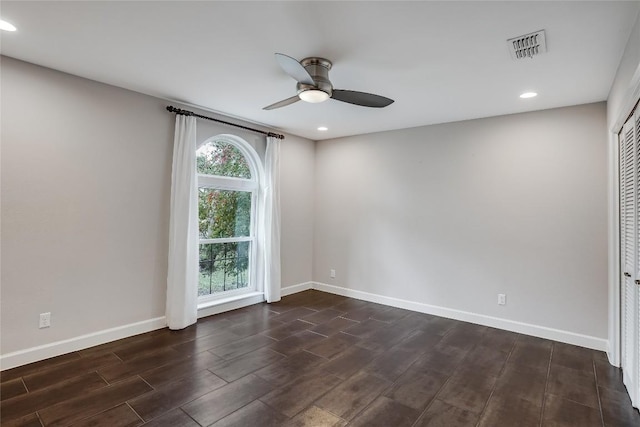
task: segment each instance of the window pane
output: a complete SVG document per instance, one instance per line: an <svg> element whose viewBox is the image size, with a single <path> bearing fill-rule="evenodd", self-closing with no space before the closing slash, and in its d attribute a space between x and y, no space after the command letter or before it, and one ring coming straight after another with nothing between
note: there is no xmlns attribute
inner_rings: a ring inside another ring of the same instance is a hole
<svg viewBox="0 0 640 427"><path fill-rule="evenodd" d="M197 170L199 174L213 175L251 179L251 173L245 157L233 144L220 141L212 141L200 147L196 152Z"/></svg>
<svg viewBox="0 0 640 427"><path fill-rule="evenodd" d="M199 245L200 256L199 267L199 280L198 295L203 296L235 289L247 288L249 281L249 264L250 242L236 242L232 243L225 243L203 244Z"/></svg>
<svg viewBox="0 0 640 427"><path fill-rule="evenodd" d="M201 239L224 238L233 237L250 236L251 212L251 192L227 190L220 190L209 188L199 188L199 234Z"/></svg>

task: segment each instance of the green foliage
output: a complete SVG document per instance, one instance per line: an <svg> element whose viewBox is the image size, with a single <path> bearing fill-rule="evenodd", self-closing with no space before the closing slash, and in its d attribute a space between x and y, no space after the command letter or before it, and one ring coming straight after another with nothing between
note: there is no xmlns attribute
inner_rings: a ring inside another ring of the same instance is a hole
<svg viewBox="0 0 640 427"><path fill-rule="evenodd" d="M199 214L199 233L201 239L207 239L246 236L250 234L252 196L250 192L199 188L198 202ZM227 290L227 278L230 282L231 288L246 286L246 271L248 267L249 242L238 242L236 243L212 244L200 245L200 288L204 288L202 282L209 282L209 289ZM251 174L246 159L238 149L230 144L216 141L200 148L197 153L197 172L203 174L251 179Z"/></svg>
<svg viewBox="0 0 640 427"><path fill-rule="evenodd" d="M229 237L250 236L251 193L243 191L221 190L206 188L200 188L198 201L199 205L199 231L201 239L225 238Z"/></svg>
<svg viewBox="0 0 640 427"><path fill-rule="evenodd" d="M226 243L206 244L200 245L200 269L198 295L206 295L227 290L248 287L248 259L250 242L239 242L235 243Z"/></svg>
<svg viewBox="0 0 640 427"><path fill-rule="evenodd" d="M251 179L251 175L250 170L245 157L236 147L231 144L220 141L213 141L201 147L197 152L197 173L203 174Z"/></svg>

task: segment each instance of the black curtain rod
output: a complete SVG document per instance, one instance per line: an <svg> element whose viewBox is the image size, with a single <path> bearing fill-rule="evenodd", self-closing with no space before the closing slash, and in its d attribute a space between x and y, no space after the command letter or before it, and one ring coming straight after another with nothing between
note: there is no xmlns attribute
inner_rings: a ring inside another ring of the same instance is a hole
<svg viewBox="0 0 640 427"><path fill-rule="evenodd" d="M231 126L262 134L270 137L274 137L280 139L285 139L284 135L271 132L268 132L232 123L206 116L195 113L196 112L181 109L171 106L167 106L166 109L170 112L181 115L191 116L212 121Z"/></svg>

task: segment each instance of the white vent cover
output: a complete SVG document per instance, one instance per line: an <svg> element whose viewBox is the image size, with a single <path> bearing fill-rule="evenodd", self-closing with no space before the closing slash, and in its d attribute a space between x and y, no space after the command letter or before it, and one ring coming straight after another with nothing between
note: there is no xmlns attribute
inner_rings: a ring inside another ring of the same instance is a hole
<svg viewBox="0 0 640 427"><path fill-rule="evenodd" d="M516 37L508 40L508 45L512 59L517 60L527 58L533 58L533 57L546 52L546 47L545 34L544 29L536 32Z"/></svg>

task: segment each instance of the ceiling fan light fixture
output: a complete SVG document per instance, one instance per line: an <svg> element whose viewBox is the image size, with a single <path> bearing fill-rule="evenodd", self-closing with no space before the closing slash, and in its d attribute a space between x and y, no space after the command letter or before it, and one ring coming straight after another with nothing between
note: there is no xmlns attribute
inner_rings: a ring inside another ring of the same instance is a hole
<svg viewBox="0 0 640 427"><path fill-rule="evenodd" d="M333 67L331 61L318 57L308 57L300 61L280 53L276 53L276 60L284 72L297 81L296 88L296 95L267 106L262 110L272 110L292 104L300 100L310 103L320 103L329 99L366 107L379 108L385 107L393 103L393 100L382 96L369 93L350 90L334 89L327 72Z"/></svg>
<svg viewBox="0 0 640 427"><path fill-rule="evenodd" d="M11 32L16 31L16 27L10 23L6 21L0 19L0 30L9 31Z"/></svg>
<svg viewBox="0 0 640 427"><path fill-rule="evenodd" d="M313 103L318 103L323 102L329 99L329 94L321 90L315 89L308 89L310 90L305 90L299 93L298 95L300 99L306 102Z"/></svg>

